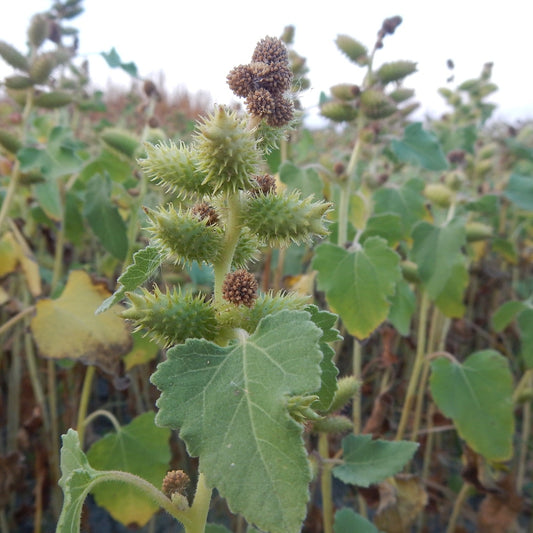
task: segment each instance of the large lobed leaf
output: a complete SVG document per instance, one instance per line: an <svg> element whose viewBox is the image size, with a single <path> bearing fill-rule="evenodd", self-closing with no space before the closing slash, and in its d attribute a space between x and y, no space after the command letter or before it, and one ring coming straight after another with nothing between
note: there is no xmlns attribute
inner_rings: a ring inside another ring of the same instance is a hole
<svg viewBox="0 0 533 533"><path fill-rule="evenodd" d="M348 331L359 339L367 338L387 317L390 306L390 298L394 295L396 284L401 277L398 255L380 237L369 237L358 250L350 251L330 243L324 243L317 247L313 266L318 272L318 288L326 292L326 298L332 310L340 315Z"/></svg>
<svg viewBox="0 0 533 533"><path fill-rule="evenodd" d="M491 460L508 460L512 454L512 441L514 429L513 404L512 398L513 388L512 377L507 360L497 352L492 350L486 350L473 353L461 364L444 357L436 358L431 364L432 372L430 383L431 392L436 404L445 415L452 418L459 434L473 450Z"/></svg>
<svg viewBox="0 0 533 533"><path fill-rule="evenodd" d="M178 428L191 456L200 457L199 470L205 474L208 484L217 488L226 499L233 512L242 513L248 521L272 533L297 533L305 516L311 474L302 437L302 427L288 415L287 396L317 391L320 386L320 364L322 356L319 344L323 331L315 325L305 311L282 311L262 319L254 334L247 336L245 332L233 345L222 347L208 341L192 339L168 351L168 360L160 364L151 381L163 392L157 404L160 410L155 421L162 426Z"/></svg>

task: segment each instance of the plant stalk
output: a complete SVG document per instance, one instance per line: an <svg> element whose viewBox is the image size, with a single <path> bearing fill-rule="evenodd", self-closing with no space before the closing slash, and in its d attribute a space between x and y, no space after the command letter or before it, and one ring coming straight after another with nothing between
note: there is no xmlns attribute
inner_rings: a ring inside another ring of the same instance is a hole
<svg viewBox="0 0 533 533"><path fill-rule="evenodd" d="M322 505L323 525L323 529L324 533L333 533L333 512L332 489L332 481L331 472L333 464L328 461L329 457L329 450L328 433L319 432L318 449L319 453L322 459L321 474L320 480L321 486Z"/></svg>
<svg viewBox="0 0 533 533"><path fill-rule="evenodd" d="M405 402L402 411L401 417L396 436L396 440L400 440L403 438L412 406L416 396L420 373L423 366L426 349L426 334L427 318L430 302L427 293L423 291L419 316L419 321L417 337L417 348L415 360L409 382Z"/></svg>
<svg viewBox="0 0 533 533"><path fill-rule="evenodd" d="M95 365L89 365L86 370L78 410L77 424L76 427L79 435L80 445L83 446L85 429L86 424L84 422L87 416L88 406L92 389L93 380L95 373Z"/></svg>

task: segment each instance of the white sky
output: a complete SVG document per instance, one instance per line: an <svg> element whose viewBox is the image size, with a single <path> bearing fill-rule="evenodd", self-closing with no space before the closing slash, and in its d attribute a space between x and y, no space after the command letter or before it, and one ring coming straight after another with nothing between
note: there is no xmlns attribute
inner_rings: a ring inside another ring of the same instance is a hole
<svg viewBox="0 0 533 533"><path fill-rule="evenodd" d="M502 3L470 0L439 2L427 0L369 0L362 2L355 0L267 0L260 2L253 0L137 0L84 0L85 13L72 21L72 25L80 30L80 53L90 59L92 80L104 88L108 80L130 85L128 76L117 70L110 70L98 53L115 47L124 62L135 61L142 76L158 80L158 73L163 70L168 90L183 86L192 91L207 91L217 103L228 103L234 99L226 84L226 74L237 64L248 63L257 41L267 35L279 36L286 25L293 24L296 29L294 49L307 59L312 89L304 93L302 100L306 109L317 105L320 91L328 91L330 86L342 82L360 83L364 70L350 63L336 48L334 41L338 34L347 34L372 47L383 18L398 15L403 16L403 22L394 35L386 38L384 48L376 54L375 64L396 59L406 59L418 62L418 72L407 79L405 85L414 88L424 111L433 114L444 111L445 107L436 89L445 85L450 73L445 62L450 57L455 63L455 81L450 86L479 75L485 62L494 61L493 80L501 89L490 99L498 105L497 117L509 120L533 118L533 75L531 71L531 20L533 5L527 0L508 0ZM9 14L4 13L0 20L0 38L25 51L26 31L30 16L51 6L50 0L21 0L10 5ZM11 71L0 59L0 78Z"/></svg>

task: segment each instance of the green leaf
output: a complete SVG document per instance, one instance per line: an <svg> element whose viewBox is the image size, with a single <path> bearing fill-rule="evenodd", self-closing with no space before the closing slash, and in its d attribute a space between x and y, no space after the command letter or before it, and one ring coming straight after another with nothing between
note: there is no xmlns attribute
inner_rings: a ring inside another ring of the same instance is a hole
<svg viewBox="0 0 533 533"><path fill-rule="evenodd" d="M87 219L91 228L97 237L99 238L105 249L117 258L121 260L125 258L128 247L127 230L126 225L119 213L117 208L111 201L111 181L109 177L96 174L90 180L87 185L84 209L84 215Z"/></svg>
<svg viewBox="0 0 533 533"><path fill-rule="evenodd" d="M80 523L83 504L95 480L101 475L89 465L87 458L81 449L78 434L75 430L69 429L67 434L63 435L60 462L61 471L62 475L58 483L64 493L64 501L57 525L56 533L75 533L80 531Z"/></svg>
<svg viewBox="0 0 533 533"><path fill-rule="evenodd" d="M224 526L216 524L208 523L205 528L205 533L231 533L231 531Z"/></svg>
<svg viewBox="0 0 533 533"><path fill-rule="evenodd" d="M530 211L533 211L533 176L525 176L513 173L510 177L506 187L504 190L504 196L520 208Z"/></svg>
<svg viewBox="0 0 533 533"><path fill-rule="evenodd" d="M364 242L363 246L353 252L329 243L323 243L317 247L312 267L318 271L318 288L326 292L326 298L331 309L340 315L348 331L359 339L367 338L387 317L390 306L390 299L394 294L397 281L402 277L399 262L399 257L380 237L371 237Z"/></svg>
<svg viewBox="0 0 533 533"><path fill-rule="evenodd" d="M284 161L279 169L279 176L281 181L287 185L289 191L298 190L302 192L302 197L306 197L312 194L315 195L316 199L322 198L323 188L323 183L315 169L311 168L305 168L299 167L289 161Z"/></svg>
<svg viewBox="0 0 533 533"><path fill-rule="evenodd" d="M312 405L312 408L320 411L326 411L329 407L337 390L337 380L338 370L333 361L335 350L328 344L342 339L338 331L335 327L337 316L329 312L320 310L314 305L306 306L306 309L311 315L311 319L323 332L320 342L320 346L323 356L321 363L321 386L317 394L320 399Z"/></svg>
<svg viewBox="0 0 533 533"><path fill-rule="evenodd" d="M290 417L287 407L288 396L313 392L321 388L320 363L322 355L319 345L323 332L309 318L309 313L302 311L282 311L262 319L256 331L248 337L244 332L234 344L223 347L204 340L190 339L184 344L176 346L167 352L168 359L159 365L151 380L162 392L157 404L160 410L155 421L162 426L178 428L191 456L199 456L199 470L205 474L208 484L216 487L234 513L242 513L248 521L272 533L295 533L299 531L306 512L311 475L302 435L302 426Z"/></svg>
<svg viewBox="0 0 533 533"><path fill-rule="evenodd" d="M379 530L370 522L350 509L346 508L343 508L335 513L335 519L333 527L334 533L379 533Z"/></svg>
<svg viewBox="0 0 533 533"><path fill-rule="evenodd" d="M87 453L87 457L92 465L99 470L118 470L127 471L145 479L157 487L161 486L164 477L169 468L168 465L171 457L168 441L171 433L168 429L154 426L155 413L147 412L135 418L127 425L121 427L117 433L110 433L94 443ZM144 525L160 507L151 500L136 486L114 481L110 481L94 487L92 492L98 505L106 508L115 519L126 525L131 524Z"/></svg>
<svg viewBox="0 0 533 533"><path fill-rule="evenodd" d="M453 317L459 317L463 315L465 310L462 297L468 278L466 270L466 260L461 251L466 241L464 225L461 220L456 219L441 228L424 221L417 224L412 232L413 246L411 255L412 259L418 266L418 273L428 294L446 316Z"/></svg>
<svg viewBox="0 0 533 533"><path fill-rule="evenodd" d="M525 364L526 368L530 369L533 368L533 309L528 308L519 314L517 320L521 335L521 356Z"/></svg>
<svg viewBox="0 0 533 533"><path fill-rule="evenodd" d="M47 180L46 182L37 184L34 187L34 191L40 206L49 218L57 222L62 219L63 207L58 185L56 180Z"/></svg>
<svg viewBox="0 0 533 533"><path fill-rule="evenodd" d="M101 55L105 60L110 68L120 68L132 76L136 78L138 74L136 65L131 62L127 63L123 63L118 53L114 47L108 52L101 52Z"/></svg>
<svg viewBox="0 0 533 533"><path fill-rule="evenodd" d="M403 441L395 441L373 440L372 435L355 435L351 434L343 438L342 443L344 464L334 467L332 471L333 475L345 483L365 487L379 482L399 472L412 457L418 448L418 443Z"/></svg>
<svg viewBox="0 0 533 533"><path fill-rule="evenodd" d="M528 308L524 302L514 300L506 302L499 307L494 313L492 317L492 324L495 332L499 332L503 331L516 317L520 313Z"/></svg>
<svg viewBox="0 0 533 533"><path fill-rule="evenodd" d="M132 173L130 164L122 159L117 155L109 150L103 150L101 154L95 159L86 164L80 174L81 181L88 181L96 174L106 175L106 173L111 177L113 182L122 182L131 177Z"/></svg>
<svg viewBox="0 0 533 533"><path fill-rule="evenodd" d="M405 128L403 140L391 140L391 148L393 153L402 161L430 170L440 171L448 168L448 163L441 147L437 139L434 134L423 130L422 123L414 123L409 125Z"/></svg>
<svg viewBox="0 0 533 533"><path fill-rule="evenodd" d="M361 242L372 236L376 236L384 238L391 247L396 246L403 236L401 218L398 214L390 213L374 214L368 219L365 230L361 238Z"/></svg>
<svg viewBox="0 0 533 533"><path fill-rule="evenodd" d="M70 191L66 193L65 200L65 234L67 239L74 244L80 244L85 233L84 221L81 212L81 202L78 201L75 194Z"/></svg>
<svg viewBox="0 0 533 533"><path fill-rule="evenodd" d="M452 418L459 434L473 450L490 460L505 461L512 456L512 441L514 429L513 404L512 397L513 381L507 360L497 352L492 350L484 350L470 355L462 364L443 357L438 358L431 362L432 374L430 380L431 393L437 405L445 416Z"/></svg>
<svg viewBox="0 0 533 533"><path fill-rule="evenodd" d="M424 189L424 181L417 179L411 179L399 188L385 187L381 188L375 192L373 196L374 204L374 215L394 213L399 216L401 221L399 227L403 239L407 238L411 233L413 226L424 218L427 214L425 206L426 201L422 193Z"/></svg>
<svg viewBox="0 0 533 533"><path fill-rule="evenodd" d="M475 200L468 202L465 206L466 209L470 211L474 211L489 215L493 215L499 211L500 207L500 197L496 195L488 194L480 197Z"/></svg>
<svg viewBox="0 0 533 533"><path fill-rule="evenodd" d="M471 154L474 154L474 149L478 134L478 129L476 125L470 125L468 126L452 128L446 127L440 136L442 148L444 153L448 153L453 150L463 150Z"/></svg>
<svg viewBox="0 0 533 533"><path fill-rule="evenodd" d="M416 308L416 297L408 282L402 279L398 282L395 294L391 299L391 306L388 319L391 323L402 336L408 336L410 332L410 328L412 316Z"/></svg>
<svg viewBox="0 0 533 533"><path fill-rule="evenodd" d="M149 246L137 252L133 255L133 261L120 276L117 281L119 288L99 306L95 313L98 314L104 312L124 298L126 292L134 290L149 279L160 266L162 259L159 250L153 246Z"/></svg>

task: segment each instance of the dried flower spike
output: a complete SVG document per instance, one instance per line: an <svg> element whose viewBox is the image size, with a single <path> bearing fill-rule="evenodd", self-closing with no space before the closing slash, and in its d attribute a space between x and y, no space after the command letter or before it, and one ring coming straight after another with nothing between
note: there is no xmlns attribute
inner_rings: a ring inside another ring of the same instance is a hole
<svg viewBox="0 0 533 533"><path fill-rule="evenodd" d="M271 193L276 193L276 182L274 177L268 174L258 175L254 177L257 187L252 189L250 191L253 196L256 196L261 193L265 195Z"/></svg>
<svg viewBox="0 0 533 533"><path fill-rule="evenodd" d="M206 202L201 202L194 205L191 210L192 214L196 215L200 220L206 220L206 224L209 226L214 226L218 224L219 218L217 213L214 207Z"/></svg>
<svg viewBox="0 0 533 533"><path fill-rule="evenodd" d="M267 37L259 41L257 44L252 57L252 62L263 62L269 64L282 62L283 63L288 63L288 52L282 40L274 37Z"/></svg>
<svg viewBox="0 0 533 533"><path fill-rule="evenodd" d="M241 269L226 275L223 284L223 296L225 300L236 305L244 305L248 307L252 307L257 299L257 294L258 284L253 274L250 273L243 269Z"/></svg>

